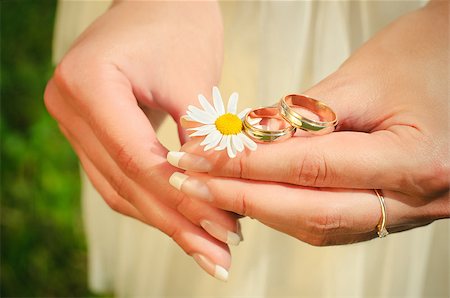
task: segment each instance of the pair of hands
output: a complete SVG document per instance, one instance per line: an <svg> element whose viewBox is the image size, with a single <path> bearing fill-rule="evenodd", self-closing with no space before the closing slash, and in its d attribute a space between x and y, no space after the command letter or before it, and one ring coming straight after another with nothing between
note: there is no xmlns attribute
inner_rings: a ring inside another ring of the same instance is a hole
<svg viewBox="0 0 450 298"><path fill-rule="evenodd" d="M171 237L209 273L225 280L232 258L227 244L239 243L239 230L236 214L253 217L278 230L315 245L343 244L371 239L376 236L375 227L380 217L379 203L372 189L383 189L388 211L388 228L389 232L404 231L450 215L448 137L447 50L444 36L448 33L447 4L435 3L402 18L369 41L334 73L305 93L322 100L334 109L340 120L338 131L329 135L309 138L295 137L278 144L259 145L257 151L244 153L232 160L215 152L203 152L196 139L185 144L182 149L185 153L178 163L190 177L184 182L180 192L169 185L169 177L177 170L166 162L167 150L158 142L155 132L144 111L148 109L167 111L177 121L190 103L195 105L197 93L208 94L219 79L222 60L222 31L218 7L215 3L126 2L115 4L79 38L57 68L46 89L45 102L49 111L57 120L63 132L71 143L91 181L112 209L158 228Z"/></svg>
<svg viewBox="0 0 450 298"><path fill-rule="evenodd" d="M260 144L255 152L246 152L231 160L224 154L202 150L197 139L187 143L181 148L184 153L177 163L190 176L180 189L189 196L210 201L219 208L255 218L276 229L314 245L331 245L363 241L376 237L375 229L380 217L380 206L373 189L383 189L388 212L388 231L397 232L428 224L436 219L448 217L450 213L449 185L448 126L448 70L443 65L448 65L447 46L442 38L447 30L448 20L441 6L433 4L422 10L404 17L376 36L353 55L334 73L305 93L311 96L323 100L334 109L341 121L336 133L318 137L295 137L280 143ZM210 176L196 174L206 170Z"/></svg>

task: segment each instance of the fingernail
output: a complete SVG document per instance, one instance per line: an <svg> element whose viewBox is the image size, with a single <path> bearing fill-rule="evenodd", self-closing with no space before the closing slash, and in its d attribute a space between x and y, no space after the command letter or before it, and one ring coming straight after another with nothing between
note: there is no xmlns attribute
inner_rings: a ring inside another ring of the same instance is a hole
<svg viewBox="0 0 450 298"><path fill-rule="evenodd" d="M217 239L228 244L237 246L240 242L241 240L239 235L226 229L220 225L207 220L202 220L200 223L204 230Z"/></svg>
<svg viewBox="0 0 450 298"><path fill-rule="evenodd" d="M216 264L215 264L210 260L204 256L200 254L193 254L192 256L199 266L209 274L222 281L227 281L228 279L228 271L224 268Z"/></svg>
<svg viewBox="0 0 450 298"><path fill-rule="evenodd" d="M186 175L178 172L175 172L170 176L169 181L170 185L171 185L177 189L180 190L185 181L190 177Z"/></svg>
<svg viewBox="0 0 450 298"><path fill-rule="evenodd" d="M206 159L200 156L184 152L170 151L167 155L167 160L170 164L174 166L182 169L187 170L198 172L208 172L212 170L212 164Z"/></svg>
<svg viewBox="0 0 450 298"><path fill-rule="evenodd" d="M237 227L237 234L239 235L240 239L240 241L243 241L244 239L242 232L242 230L241 225L239 220L236 221Z"/></svg>
<svg viewBox="0 0 450 298"><path fill-rule="evenodd" d="M169 179L169 182L172 186L181 191L188 196L200 199L206 201L212 201L213 199L212 195L209 190L208 186L202 181L200 179L183 174L184 173L174 172Z"/></svg>
<svg viewBox="0 0 450 298"><path fill-rule="evenodd" d="M184 115L180 117L180 123L183 128L185 128L189 127L189 122L191 122L190 118L188 116Z"/></svg>

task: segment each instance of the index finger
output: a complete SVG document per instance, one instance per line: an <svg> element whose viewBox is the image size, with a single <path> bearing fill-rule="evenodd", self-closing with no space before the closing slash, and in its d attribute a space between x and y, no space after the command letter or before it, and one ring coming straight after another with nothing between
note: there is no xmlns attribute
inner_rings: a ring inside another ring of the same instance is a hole
<svg viewBox="0 0 450 298"><path fill-rule="evenodd" d="M121 71L111 64L97 65L90 70L82 82L70 81L69 69L70 65L61 64L56 70L54 80L61 92L69 95L70 103L81 117L87 121L92 130L107 152L128 177L156 193L164 193L168 186L167 181L173 170L165 161L166 150L158 141L153 128L145 114L138 104L131 83Z"/></svg>
<svg viewBox="0 0 450 298"><path fill-rule="evenodd" d="M182 148L183 153L169 153L169 162L186 170L208 172L213 175L266 181L281 182L299 185L317 187L330 187L372 189L379 188L397 190L401 188L403 179L407 176L409 167L404 156L408 153L399 138L395 135L386 131L381 131L374 133L350 132L336 132L328 135L317 137L294 137L281 143L259 144L257 150L253 152L245 152L230 160L225 154L214 151L204 152L197 139L186 143Z"/></svg>

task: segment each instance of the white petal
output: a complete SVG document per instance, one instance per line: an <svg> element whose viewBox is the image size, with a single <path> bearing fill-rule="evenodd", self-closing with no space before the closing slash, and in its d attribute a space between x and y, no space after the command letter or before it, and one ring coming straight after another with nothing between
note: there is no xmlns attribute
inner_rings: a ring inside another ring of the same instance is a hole
<svg viewBox="0 0 450 298"><path fill-rule="evenodd" d="M214 108L204 96L200 94L199 96L198 94L198 98L201 105L205 111L212 115L216 118L219 116Z"/></svg>
<svg viewBox="0 0 450 298"><path fill-rule="evenodd" d="M223 102L219 89L217 87L213 87L213 98L214 106L219 116L225 114L225 110Z"/></svg>
<svg viewBox="0 0 450 298"><path fill-rule="evenodd" d="M238 134L238 135L243 142L246 147L252 151L255 151L257 147L257 144L247 136L245 134L241 133Z"/></svg>
<svg viewBox="0 0 450 298"><path fill-rule="evenodd" d="M214 130L206 136L204 140L200 143L201 146L210 144L210 143L215 141L221 134L218 130Z"/></svg>
<svg viewBox="0 0 450 298"><path fill-rule="evenodd" d="M237 112L238 93L234 92L235 93L232 93L229 99L227 107L227 113L228 113L236 114Z"/></svg>
<svg viewBox="0 0 450 298"><path fill-rule="evenodd" d="M204 129L199 130L189 135L191 137L199 136L203 136L207 135L211 133L215 130L216 130L215 126L211 125L212 126L207 125L209 126L204 126L203 125Z"/></svg>
<svg viewBox="0 0 450 298"><path fill-rule="evenodd" d="M215 125L213 124L209 124L200 126L196 127L188 128L185 130L190 131L195 131L204 130L212 128L215 128Z"/></svg>
<svg viewBox="0 0 450 298"><path fill-rule="evenodd" d="M244 146L243 142L238 135L232 135L232 140L231 142L233 146L238 152L242 152L244 150Z"/></svg>
<svg viewBox="0 0 450 298"><path fill-rule="evenodd" d="M262 119L263 118L250 118L248 121L249 124L253 126L257 125Z"/></svg>
<svg viewBox="0 0 450 298"><path fill-rule="evenodd" d="M223 135L219 133L219 136L218 134L216 138L216 134L214 139L212 139L210 143L204 147L204 151L210 150L212 148L218 145L221 140L222 140L223 136Z"/></svg>
<svg viewBox="0 0 450 298"><path fill-rule="evenodd" d="M229 136L227 140L227 152L229 157L232 158L236 157L236 150L232 144L231 141L231 137Z"/></svg>
<svg viewBox="0 0 450 298"><path fill-rule="evenodd" d="M203 117L203 115L201 115L194 113L190 111L187 111L187 115L195 121L205 124L213 124L215 120L213 121L208 117Z"/></svg>
<svg viewBox="0 0 450 298"><path fill-rule="evenodd" d="M245 109L238 114L238 117L242 120L251 109L252 108L247 108Z"/></svg>
<svg viewBox="0 0 450 298"><path fill-rule="evenodd" d="M215 149L216 151L220 151L225 149L227 145L227 139L231 136L227 135L224 135L221 141L220 142L219 147L218 145Z"/></svg>
<svg viewBox="0 0 450 298"><path fill-rule="evenodd" d="M197 107L193 106L194 105L189 105L188 108L189 111L196 115L202 115L202 117L206 119L206 118L212 121L215 121L216 117L217 118L215 114L211 114L208 112L202 110Z"/></svg>

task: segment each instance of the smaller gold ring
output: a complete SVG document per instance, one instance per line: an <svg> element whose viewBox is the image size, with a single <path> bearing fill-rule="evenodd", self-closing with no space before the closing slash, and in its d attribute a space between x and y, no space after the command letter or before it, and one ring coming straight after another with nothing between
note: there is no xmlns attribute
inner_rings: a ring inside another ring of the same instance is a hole
<svg viewBox="0 0 450 298"><path fill-rule="evenodd" d="M281 98L279 105L279 111L283 118L293 126L311 133L320 135L329 133L334 131L338 121L336 114L331 108L322 102L304 95L291 94ZM296 110L300 109L313 114L318 120L311 119L301 115Z"/></svg>
<svg viewBox="0 0 450 298"><path fill-rule="evenodd" d="M278 107L274 106L269 107L262 107L251 110L244 118L243 125L245 133L252 139L257 142L262 143L280 141L290 138L296 132L296 128L289 124L279 113ZM279 125L276 129L270 129L271 121Z"/></svg>
<svg viewBox="0 0 450 298"><path fill-rule="evenodd" d="M377 233L379 238L381 238L386 237L389 233L386 228L386 220L387 216L386 211L386 207L383 195L381 190L374 189L375 192L379 200L381 208L381 217L379 222L377 226Z"/></svg>

